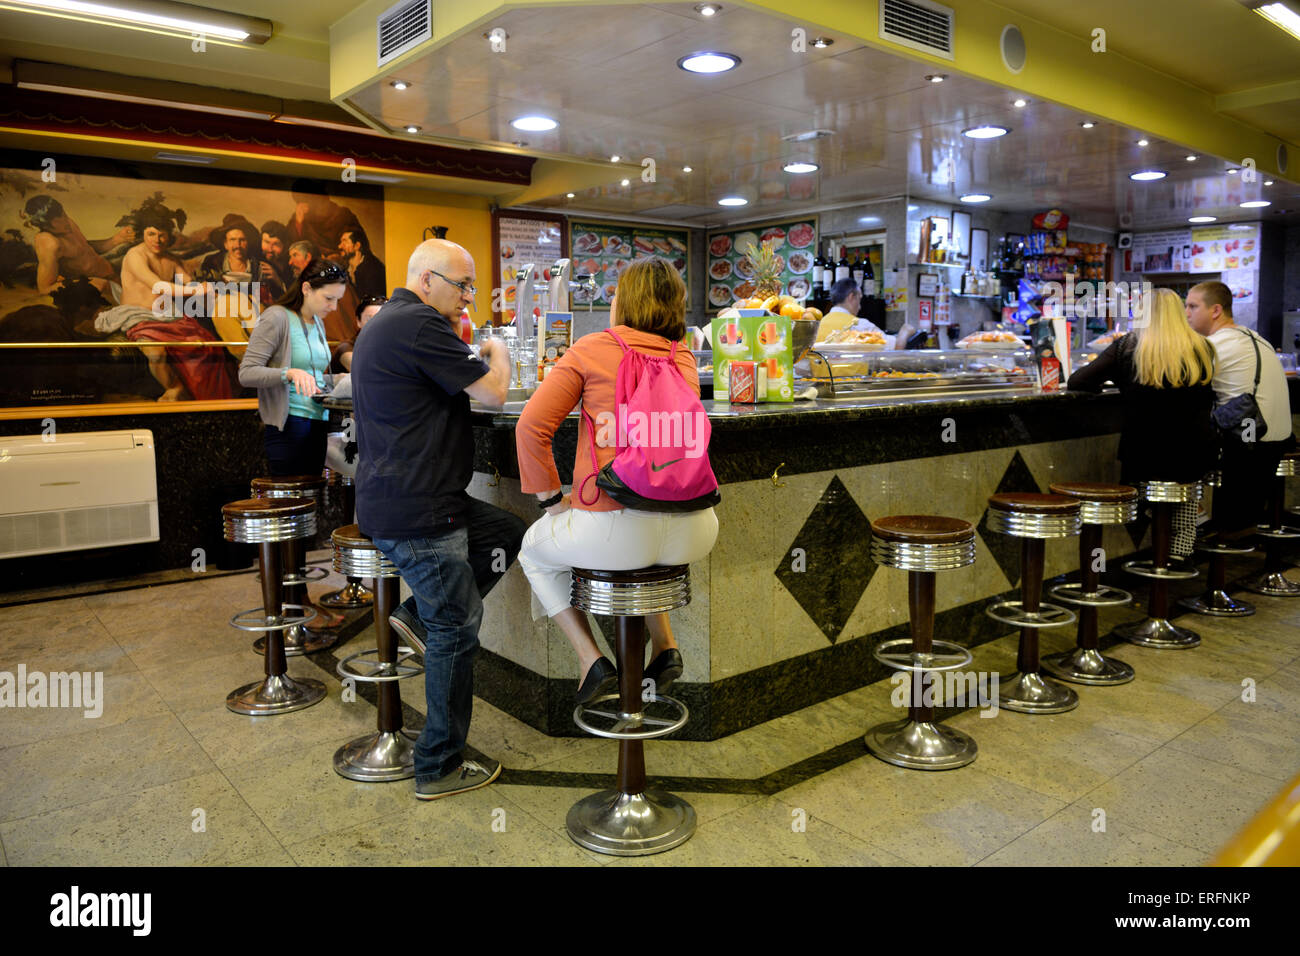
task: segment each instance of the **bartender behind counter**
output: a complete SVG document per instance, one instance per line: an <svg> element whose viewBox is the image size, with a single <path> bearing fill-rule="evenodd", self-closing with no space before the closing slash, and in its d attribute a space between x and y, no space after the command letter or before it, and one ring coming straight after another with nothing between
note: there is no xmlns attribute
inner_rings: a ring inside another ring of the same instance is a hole
<svg viewBox="0 0 1300 956"><path fill-rule="evenodd" d="M818 328L816 342L823 342L833 333L848 328L863 332L874 331L884 335L885 331L866 318L858 318L862 297L859 286L850 277L836 281L832 286L829 293L832 308L822 319Z"/></svg>

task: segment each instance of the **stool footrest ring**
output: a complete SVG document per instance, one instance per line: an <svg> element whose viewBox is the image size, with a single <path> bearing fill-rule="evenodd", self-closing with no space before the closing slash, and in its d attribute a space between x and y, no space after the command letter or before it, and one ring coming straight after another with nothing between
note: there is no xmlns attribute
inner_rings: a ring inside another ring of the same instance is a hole
<svg viewBox="0 0 1300 956"><path fill-rule="evenodd" d="M1099 585L1096 591L1088 592L1082 591L1082 584L1076 582L1057 585L1050 589L1050 593L1059 600L1069 604L1083 606L1115 606L1129 604L1132 600L1132 594L1125 590L1105 585Z"/></svg>
<svg viewBox="0 0 1300 956"><path fill-rule="evenodd" d="M1171 564L1163 568L1156 568L1152 559L1127 561L1123 566L1124 571L1137 576L1151 579L1180 580L1193 578L1198 576L1200 572L1196 567L1183 560L1171 559Z"/></svg>
<svg viewBox="0 0 1300 956"><path fill-rule="evenodd" d="M410 648L403 645L397 648L395 663L378 661L379 648L371 648L351 655L339 662L336 669L338 674L345 678L349 677L362 682L384 682L400 680L416 676L424 672L423 656ZM418 664L406 663L412 659L418 660Z"/></svg>
<svg viewBox="0 0 1300 956"><path fill-rule="evenodd" d="M1261 526L1255 533L1257 537L1260 537L1272 540L1288 540L1300 538L1300 529L1292 529L1284 526L1280 528L1272 528L1265 526Z"/></svg>
<svg viewBox="0 0 1300 956"><path fill-rule="evenodd" d="M297 616L286 616L281 614L275 623L268 623L268 618L263 607L257 607L236 613L230 620L230 624L239 629L252 632L264 632L283 630L310 622L318 616L314 609L308 610L304 605L284 603L282 609L292 609L305 612Z"/></svg>
<svg viewBox="0 0 1300 956"><path fill-rule="evenodd" d="M329 575L330 569L320 566L307 566L296 572L286 572L282 580L283 585L293 585L302 584L323 579Z"/></svg>
<svg viewBox="0 0 1300 956"><path fill-rule="evenodd" d="M647 705L664 704L675 713L674 717L647 716L644 711L633 714L627 714L617 710L599 709L597 705L620 700L617 694L599 696L585 705L578 705L574 711L575 725L593 735L609 739L628 740L646 740L666 736L684 727L689 717L689 711L685 704L673 698L656 695L642 701L643 708ZM598 717L613 723L610 727L598 727L590 722L589 717Z"/></svg>
<svg viewBox="0 0 1300 956"><path fill-rule="evenodd" d="M919 653L911 649L912 641L909 637L883 642L873 650L874 658L891 669L917 672L954 670L969 664L973 658L968 649L953 642L941 641L932 641L932 651L928 653ZM897 648L908 648L906 653L891 653Z"/></svg>
<svg viewBox="0 0 1300 956"><path fill-rule="evenodd" d="M1077 618L1073 612L1063 607L1045 602L1041 602L1037 611L1024 610L1023 601L1000 601L986 608L986 614L999 622L1019 627L1044 628L1064 626L1075 622Z"/></svg>

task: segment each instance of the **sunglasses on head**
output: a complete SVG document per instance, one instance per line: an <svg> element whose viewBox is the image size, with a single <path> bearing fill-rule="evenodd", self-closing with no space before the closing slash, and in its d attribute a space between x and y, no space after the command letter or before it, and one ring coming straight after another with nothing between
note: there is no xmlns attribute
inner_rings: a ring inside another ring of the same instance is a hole
<svg viewBox="0 0 1300 956"><path fill-rule="evenodd" d="M340 266L327 260L322 260L319 266L314 263L310 264L304 274L303 279L313 284L321 285L338 282L345 282L349 279L347 271Z"/></svg>

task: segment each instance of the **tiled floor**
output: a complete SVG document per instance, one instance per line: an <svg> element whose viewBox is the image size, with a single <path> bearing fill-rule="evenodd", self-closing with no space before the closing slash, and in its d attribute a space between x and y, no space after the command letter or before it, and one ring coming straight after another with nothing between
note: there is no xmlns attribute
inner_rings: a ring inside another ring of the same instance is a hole
<svg viewBox="0 0 1300 956"><path fill-rule="evenodd" d="M482 701L476 702L470 745L503 761L507 773L490 788L432 803L414 801L411 782L362 785L336 776L330 759L340 743L373 730L376 711L365 699L344 703L331 666L290 658L289 673L325 681L328 698L305 711L261 720L236 716L223 707L226 692L257 677L262 664L226 619L257 600L254 578L241 574L0 608L0 671L101 671L106 685L102 716L58 708L0 710L0 865L190 864L289 865L351 864L796 865L1194 865L1203 863L1300 769L1300 602L1250 595L1260 611L1247 620L1194 619L1204 644L1192 651L1158 652L1121 644L1109 652L1135 666L1139 679L1119 688L1078 687L1081 705L1070 714L1033 717L1002 711L990 720L969 709L951 721L979 741L979 760L958 772L926 773L897 769L866 754L859 741L866 726L894 717L887 684L873 685L715 742L658 741L647 744L648 772L665 779L696 808L701 826L688 844L649 858L610 858L580 849L563 832L567 808L614 768L613 745L596 739L547 737ZM1014 636L977 648L973 669L1013 670ZM335 652L339 657L375 643L368 628ZM1063 631L1044 640L1054 649L1070 639Z"/></svg>

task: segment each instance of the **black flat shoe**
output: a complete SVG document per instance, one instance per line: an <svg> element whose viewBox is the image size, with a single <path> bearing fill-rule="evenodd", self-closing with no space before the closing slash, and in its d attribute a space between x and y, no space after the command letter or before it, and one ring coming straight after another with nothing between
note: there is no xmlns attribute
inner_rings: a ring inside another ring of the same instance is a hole
<svg viewBox="0 0 1300 956"><path fill-rule="evenodd" d="M586 705L598 697L612 693L617 690L618 674L614 665L606 658L602 656L592 666L579 688L576 699L579 704Z"/></svg>
<svg viewBox="0 0 1300 956"><path fill-rule="evenodd" d="M684 667L682 658L677 648L670 648L657 655L644 671L644 677L654 681L655 692L659 693L667 689L677 679L681 677Z"/></svg>

